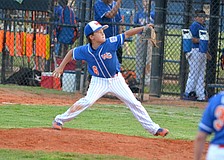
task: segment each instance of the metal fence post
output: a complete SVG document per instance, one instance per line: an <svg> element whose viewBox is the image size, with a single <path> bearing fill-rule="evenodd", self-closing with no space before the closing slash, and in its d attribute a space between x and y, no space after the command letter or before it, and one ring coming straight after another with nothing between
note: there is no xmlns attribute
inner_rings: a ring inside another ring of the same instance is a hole
<svg viewBox="0 0 224 160"><path fill-rule="evenodd" d="M180 57L180 61L181 59L180 64L180 88L181 86L180 91L182 96L185 91L185 88L188 76L187 72L186 72L188 69L188 63L185 56L185 53L183 53L183 50L181 46ZM185 13L188 13L184 19L184 26L182 27L186 28L189 28L190 25L191 15L189 15L190 12L191 14L191 8L192 0L187 0L186 2L185 9Z"/></svg>
<svg viewBox="0 0 224 160"><path fill-rule="evenodd" d="M86 8L86 0L83 0L82 3L81 18L81 26L80 35L81 35L79 40L79 44L80 46L83 45L84 39L84 28L85 24ZM80 89L81 72L82 70L82 61L76 61L76 70L75 68L76 76L76 91L79 91Z"/></svg>
<svg viewBox="0 0 224 160"><path fill-rule="evenodd" d="M3 44L2 57L2 61L1 76L1 83L4 84L5 84L6 76L6 55L7 57L6 50L6 44L5 46L6 40L6 36L8 21L6 20L4 20L4 35Z"/></svg>
<svg viewBox="0 0 224 160"><path fill-rule="evenodd" d="M166 16L166 12L167 0L159 0L155 1L155 29L157 33L157 38L160 43L158 44L159 48L153 47L152 54L152 65L150 81L150 88L149 95L153 96L157 96L160 97L161 95L161 88L162 78L163 62L164 50L165 28Z"/></svg>
<svg viewBox="0 0 224 160"><path fill-rule="evenodd" d="M219 32L219 28L214 24L219 24L219 14L220 10L216 8L220 8L220 2L216 0L211 0L210 7L210 15L212 15L209 20L209 40L210 44L209 47L210 53L212 57L212 60L208 61L207 60L206 73L206 84L214 84L216 79L216 70L217 58L217 54L218 48L217 50L218 44L218 37L217 39ZM208 91L208 96L214 95L214 88L209 88Z"/></svg>

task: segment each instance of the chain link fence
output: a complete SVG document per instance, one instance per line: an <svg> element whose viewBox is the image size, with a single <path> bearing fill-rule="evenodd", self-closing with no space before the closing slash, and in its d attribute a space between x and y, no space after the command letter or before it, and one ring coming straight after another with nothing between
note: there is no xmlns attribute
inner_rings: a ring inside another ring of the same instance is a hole
<svg viewBox="0 0 224 160"><path fill-rule="evenodd" d="M182 42L183 42L182 29L188 29L194 20L195 12L196 9L203 9L206 14L206 20L205 25L209 35L209 45L208 50L212 57L212 60L207 60L204 83L205 86L206 96L210 96L223 89L223 73L220 59L223 49L222 38L223 40L223 1L189 0L169 0L165 1L135 0L131 1L123 0L120 9L120 14L122 18L122 22L114 22L113 24L122 28L121 32L137 26L143 25L147 23L154 23L157 34L157 39L159 48L152 47L151 43L141 38L140 34L134 36L126 40L122 48L122 73L130 87L139 99L143 100L143 95L148 94L154 96L167 96L175 98L180 98L184 94L188 77L189 70L188 61L184 52ZM0 58L1 84L11 83L20 85L39 86L46 88L60 90L68 92L74 92L78 90L85 94L88 85L88 78L87 65L81 61L71 61L66 67L63 76L59 79L52 77L51 73L61 62L67 50L87 43L83 33L85 24L94 19L94 4L97 2L93 0L84 0L68 1L68 5L75 13L74 18L75 22L69 18L69 23L63 23L59 20L62 12L58 9L58 5L63 5L63 0L40 0L30 3L30 0L2 0L0 8ZM73 43L65 44L58 44L57 30L64 27L71 29L77 29L80 37Z"/></svg>

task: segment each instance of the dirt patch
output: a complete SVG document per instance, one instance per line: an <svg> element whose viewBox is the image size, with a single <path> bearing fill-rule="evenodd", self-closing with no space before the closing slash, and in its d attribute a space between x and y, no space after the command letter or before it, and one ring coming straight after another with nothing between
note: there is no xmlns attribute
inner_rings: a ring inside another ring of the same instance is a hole
<svg viewBox="0 0 224 160"><path fill-rule="evenodd" d="M61 131L54 130L50 128L31 128L29 129L4 129L0 130L0 148L5 148L29 150L57 151L68 152L75 152L87 154L107 154L125 156L129 157L153 160L177 160L181 159L186 160L193 160L193 141L176 140L172 140L165 138L148 138L133 136L129 136L118 134L113 134L109 133L86 130L73 129L65 128ZM63 95L35 94L14 89L0 88L0 104L10 103L23 104L37 104L60 105L67 105L69 106L83 96L79 94ZM154 104L180 106L188 107L189 106L205 107L205 103L191 102L187 102L175 99L150 97L148 101L143 102L143 104ZM102 98L95 103L102 104L122 104L122 102L117 99ZM206 148L209 147L207 143Z"/></svg>
<svg viewBox="0 0 224 160"><path fill-rule="evenodd" d="M34 128L32 129L18 129L0 130L0 148L9 148L14 149L33 150L56 151L69 152L73 152L87 154L105 154L125 156L135 158L147 159L152 160L193 160L193 141L175 140L163 139L159 138L153 139L141 137L133 136L128 136L124 135L93 131L86 130L72 129L65 128L61 131L54 130L49 128Z"/></svg>

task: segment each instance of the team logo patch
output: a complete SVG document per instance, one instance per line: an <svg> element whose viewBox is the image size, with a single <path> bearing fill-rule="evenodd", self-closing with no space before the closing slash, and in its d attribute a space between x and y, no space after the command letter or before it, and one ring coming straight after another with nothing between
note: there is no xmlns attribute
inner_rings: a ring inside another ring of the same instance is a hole
<svg viewBox="0 0 224 160"><path fill-rule="evenodd" d="M104 60L107 59L111 59L112 58L112 54L108 52L104 53L106 54L101 55L101 56Z"/></svg>
<svg viewBox="0 0 224 160"><path fill-rule="evenodd" d="M117 38L118 37L114 36L109 38L110 42L117 42Z"/></svg>

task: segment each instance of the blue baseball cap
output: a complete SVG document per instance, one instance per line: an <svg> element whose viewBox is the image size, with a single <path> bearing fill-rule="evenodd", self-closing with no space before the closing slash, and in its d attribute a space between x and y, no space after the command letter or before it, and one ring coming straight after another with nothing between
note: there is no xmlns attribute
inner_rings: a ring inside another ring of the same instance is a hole
<svg viewBox="0 0 224 160"><path fill-rule="evenodd" d="M84 31L86 37L87 37L92 34L92 33L97 31L101 29L103 29L103 30L108 28L109 26L108 25L104 25L102 26L99 22L95 21L92 21L90 22L85 26Z"/></svg>

